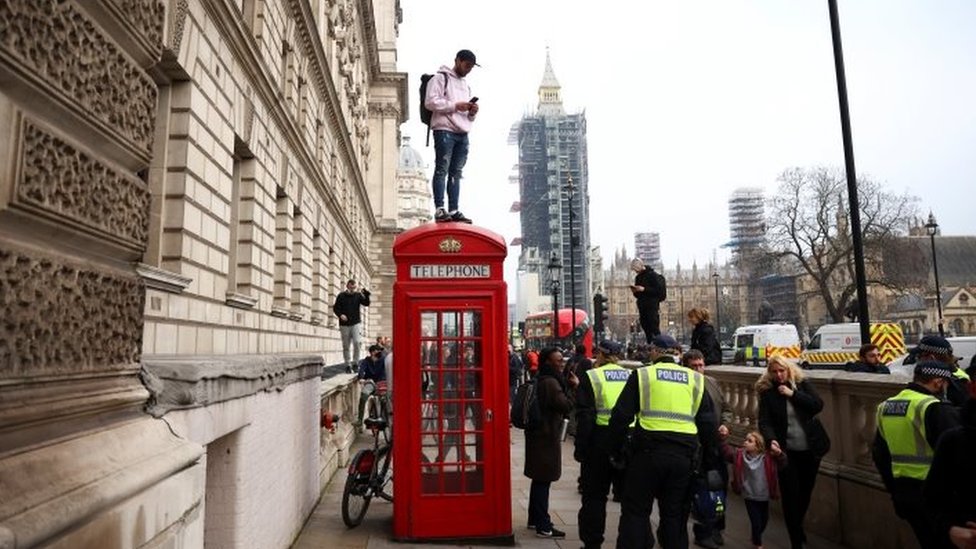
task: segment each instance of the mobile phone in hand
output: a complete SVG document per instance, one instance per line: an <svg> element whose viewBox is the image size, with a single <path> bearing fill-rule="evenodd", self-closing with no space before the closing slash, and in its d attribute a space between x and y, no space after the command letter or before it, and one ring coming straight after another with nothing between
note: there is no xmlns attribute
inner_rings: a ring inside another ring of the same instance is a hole
<svg viewBox="0 0 976 549"><path fill-rule="evenodd" d="M475 97L473 97L468 101L471 103L477 103L479 99L476 95Z"/></svg>

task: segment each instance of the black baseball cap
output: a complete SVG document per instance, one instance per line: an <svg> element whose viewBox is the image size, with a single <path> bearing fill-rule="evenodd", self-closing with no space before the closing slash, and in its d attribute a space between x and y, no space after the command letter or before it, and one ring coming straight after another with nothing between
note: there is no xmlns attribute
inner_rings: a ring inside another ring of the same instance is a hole
<svg viewBox="0 0 976 549"><path fill-rule="evenodd" d="M476 56L471 50L463 49L458 51L456 55L456 59L460 59L462 61L468 61L472 63L476 66L482 66L476 62Z"/></svg>

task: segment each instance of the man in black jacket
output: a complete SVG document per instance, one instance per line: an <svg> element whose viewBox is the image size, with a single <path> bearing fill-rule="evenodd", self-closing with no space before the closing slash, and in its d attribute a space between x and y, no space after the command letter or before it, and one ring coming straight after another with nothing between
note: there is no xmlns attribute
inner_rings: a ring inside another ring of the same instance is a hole
<svg viewBox="0 0 976 549"><path fill-rule="evenodd" d="M878 346L870 343L860 346L859 353L859 360L856 362L848 363L845 368L846 372L863 373L890 374L889 368L885 365L881 363L881 355Z"/></svg>
<svg viewBox="0 0 976 549"><path fill-rule="evenodd" d="M962 407L970 398L967 385L970 380L968 374L957 365L958 358L954 355L954 351L949 341L943 337L936 335L928 335L921 338L918 344L912 351L917 357L918 362L932 360L946 364L952 372L952 377L946 390L946 398L953 406Z"/></svg>
<svg viewBox="0 0 976 549"><path fill-rule="evenodd" d="M940 400L952 378L951 366L937 361L922 361L915 366L913 381L897 395L881 403L878 408L878 426L872 450L873 461L892 498L896 514L910 524L922 548L944 546L944 536L936 530L923 500L923 488L931 463L933 452L942 434L958 424L957 409ZM963 471L956 471L964 477Z"/></svg>
<svg viewBox="0 0 976 549"><path fill-rule="evenodd" d="M957 547L971 547L976 541L976 500L973 496L976 492L976 475L968 473L972 469L973 458L976 454L976 400L971 399L961 410L960 427L948 430L941 437L935 450L930 469L923 488L924 507L931 512L936 530L941 537L947 533L951 542Z"/></svg>
<svg viewBox="0 0 976 549"><path fill-rule="evenodd" d="M361 335L359 326L361 321L360 306L370 306L370 292L365 288L361 291L357 291L357 282L351 278L346 285L346 290L337 295L332 309L339 320L339 326L343 350L343 356L348 374L352 372L353 357L359 357Z"/></svg>
<svg viewBox="0 0 976 549"><path fill-rule="evenodd" d="M660 327L659 306L662 299L661 290L657 274L651 266L645 265L641 259L635 258L631 263L631 268L636 274L634 283L631 287L632 292L635 297L639 315L639 320L647 342L651 341L654 337L660 334Z"/></svg>
<svg viewBox="0 0 976 549"><path fill-rule="evenodd" d="M720 467L717 450L717 428L712 401L704 387L704 376L676 364L674 358L675 340L666 334L661 334L651 341L651 365L634 371L628 379L612 411L609 423L608 442L612 463L621 461L630 423L636 421L627 465L617 544L618 549L643 549L654 543L650 533L650 517L654 499L658 500L660 520L658 532L662 547L669 549L688 547L687 519L690 508L691 484L695 470L711 470ZM697 405L684 394L689 390L701 398ZM651 397L649 401L642 403L642 390ZM700 445L702 464L696 464ZM676 406L692 403L679 411Z"/></svg>
<svg viewBox="0 0 976 549"><path fill-rule="evenodd" d="M622 481L622 472L610 465L607 444L608 423L611 411L616 399L630 375L629 370L617 364L623 353L622 345L612 341L602 341L595 347L596 359L593 367L578 375L580 381L576 396L576 406L577 428L575 440L574 459L581 464L579 484L581 496L581 507L578 513L579 536L584 545L584 549L599 548L604 540L606 517L606 503L612 486L619 486Z"/></svg>

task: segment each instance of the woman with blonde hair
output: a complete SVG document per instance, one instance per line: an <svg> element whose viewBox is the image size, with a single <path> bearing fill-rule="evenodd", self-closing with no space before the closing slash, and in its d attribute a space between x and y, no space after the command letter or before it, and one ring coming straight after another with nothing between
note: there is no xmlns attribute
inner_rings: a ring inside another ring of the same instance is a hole
<svg viewBox="0 0 976 549"><path fill-rule="evenodd" d="M823 408L823 402L810 382L804 379L804 374L792 361L779 356L768 357L766 370L756 383L759 400L758 427L768 444L777 443L787 455L788 465L778 471L784 517L789 535L792 549L801 549L806 541L803 525L803 521L808 508L822 457L830 450L830 440L817 416Z"/></svg>
<svg viewBox="0 0 976 549"><path fill-rule="evenodd" d="M699 351L704 355L706 365L720 365L722 362L722 357L721 348L714 328L710 323L710 314L707 308L696 307L691 309L687 313L687 317L689 321L693 326L693 330L691 340L691 348Z"/></svg>

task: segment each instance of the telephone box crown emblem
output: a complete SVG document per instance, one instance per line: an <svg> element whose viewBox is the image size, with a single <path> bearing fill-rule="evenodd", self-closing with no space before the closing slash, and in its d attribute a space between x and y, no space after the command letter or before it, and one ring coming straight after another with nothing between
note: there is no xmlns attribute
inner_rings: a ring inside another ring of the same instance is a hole
<svg viewBox="0 0 976 549"><path fill-rule="evenodd" d="M439 243L439 248L441 252L446 253L460 253L462 246L461 242L452 237L447 237Z"/></svg>

